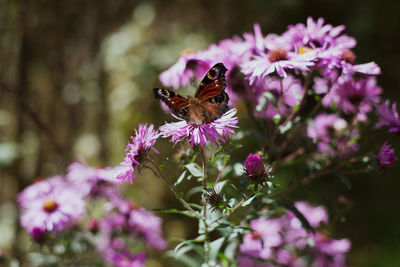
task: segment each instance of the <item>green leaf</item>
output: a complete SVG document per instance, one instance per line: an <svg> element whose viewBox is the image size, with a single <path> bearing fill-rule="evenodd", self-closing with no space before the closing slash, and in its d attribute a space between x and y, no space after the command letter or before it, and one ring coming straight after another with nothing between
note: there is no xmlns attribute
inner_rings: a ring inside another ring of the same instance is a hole
<svg viewBox="0 0 400 267"><path fill-rule="evenodd" d="M171 213L184 215L192 218L196 218L196 217L192 212L184 210L179 210L172 208L174 209L153 209L153 211L157 211L165 213Z"/></svg>
<svg viewBox="0 0 400 267"><path fill-rule="evenodd" d="M174 182L174 186L176 186L180 184L182 182L186 175L187 171L184 171L179 177L175 183Z"/></svg>
<svg viewBox="0 0 400 267"><path fill-rule="evenodd" d="M192 175L196 177L203 177L203 175L202 171L201 171L196 163L190 163L185 166Z"/></svg>
<svg viewBox="0 0 400 267"><path fill-rule="evenodd" d="M210 260L215 261L217 257L219 251L224 243L225 239L225 237L222 237L210 242L210 247L209 256Z"/></svg>
<svg viewBox="0 0 400 267"><path fill-rule="evenodd" d="M293 107L293 111L296 112L299 110L299 104L297 104Z"/></svg>
<svg viewBox="0 0 400 267"><path fill-rule="evenodd" d="M281 202L279 202L280 205L293 212L297 218L301 221L303 227L308 230L315 234L315 231L303 214L295 207L293 203Z"/></svg>
<svg viewBox="0 0 400 267"><path fill-rule="evenodd" d="M263 194L264 193L258 193L254 195L242 203L242 207L249 205L256 197Z"/></svg>
<svg viewBox="0 0 400 267"><path fill-rule="evenodd" d="M201 265L201 262L200 262L191 256L186 255L184 254L192 249L190 247L186 247L185 250L181 251L184 252L179 254L181 255L176 255L178 254L173 251L168 251L167 254L169 257L173 258L178 261L184 264L184 266L193 267L197 267ZM190 250L187 250L188 249Z"/></svg>

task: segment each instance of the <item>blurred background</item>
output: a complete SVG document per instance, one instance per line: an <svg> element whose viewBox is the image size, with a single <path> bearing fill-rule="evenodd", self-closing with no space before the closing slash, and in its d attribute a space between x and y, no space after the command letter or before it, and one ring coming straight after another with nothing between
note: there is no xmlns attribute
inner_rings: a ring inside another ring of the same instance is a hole
<svg viewBox="0 0 400 267"><path fill-rule="evenodd" d="M260 23L263 33L282 33L289 24L305 23L308 16L325 18L326 22L335 25L345 24L347 34L355 37L358 42L355 52L359 63L374 61L382 68L382 74L378 79L384 90L383 97L398 100L400 87L400 21L399 16L400 2L393 0L328 0L324 1L310 0L249 1L243 0L232 1L224 0L182 1L85 0L53 1L1 0L0 5L0 249L4 255L15 257L29 267L24 254L34 248L26 233L17 226L18 211L15 202L15 195L37 178L64 173L71 162L82 156L91 166L114 166L123 160L125 146L139 123L150 122L158 126L169 119L153 98L152 88L161 86L157 76L173 64L185 49L198 50L222 39L253 31L253 23ZM386 172L350 176L351 185L327 179L314 182L294 197L312 200L325 204L334 213L338 195L345 197L351 207L335 228L339 237L349 237L354 244L348 260L350 266L400 266L400 216L396 211L400 202L400 169L398 167ZM163 184L146 171L134 185L125 187L128 196L148 209L174 207L179 205ZM162 215L166 221L164 228L167 237L191 237L190 220L174 216ZM159 142L160 151L169 151L171 146L165 142ZM163 260L152 259L149 266L163 266ZM169 170L171 179L176 174ZM376 135L371 135L371 143Z"/></svg>

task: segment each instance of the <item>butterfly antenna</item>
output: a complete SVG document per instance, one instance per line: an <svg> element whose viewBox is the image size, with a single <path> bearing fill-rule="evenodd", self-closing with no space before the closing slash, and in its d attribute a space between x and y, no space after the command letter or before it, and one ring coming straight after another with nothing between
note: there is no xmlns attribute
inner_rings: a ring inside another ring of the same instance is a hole
<svg viewBox="0 0 400 267"><path fill-rule="evenodd" d="M197 88L196 83L196 78L192 77L194 78L192 78L190 83L193 88Z"/></svg>

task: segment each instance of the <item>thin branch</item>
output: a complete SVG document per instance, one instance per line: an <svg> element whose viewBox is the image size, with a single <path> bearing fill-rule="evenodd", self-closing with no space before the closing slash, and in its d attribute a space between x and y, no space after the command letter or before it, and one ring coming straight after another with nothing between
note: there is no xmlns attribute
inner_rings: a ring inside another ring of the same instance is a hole
<svg viewBox="0 0 400 267"><path fill-rule="evenodd" d="M214 188L218 183L219 181L222 176L222 174L226 166L227 162L224 161L224 163L220 171L216 180L214 184Z"/></svg>
<svg viewBox="0 0 400 267"><path fill-rule="evenodd" d="M147 158L152 165L154 167L158 174L161 178L167 185L170 190L181 203L185 208L194 214L197 219L202 219L202 217L190 207L190 206L179 194L171 183L169 182L161 171L159 167L154 161L154 160L149 157L147 157Z"/></svg>
<svg viewBox="0 0 400 267"><path fill-rule="evenodd" d="M203 188L206 189L207 187L207 170L205 157L204 150L203 148L200 148L200 152L202 161L203 177Z"/></svg>
<svg viewBox="0 0 400 267"><path fill-rule="evenodd" d="M229 211L223 214L219 217L207 225L211 225L216 222L217 222L222 219L230 215L237 209L248 199L254 194L254 188L253 191L248 194L236 205Z"/></svg>
<svg viewBox="0 0 400 267"><path fill-rule="evenodd" d="M284 126L295 117L297 116L301 109L305 104L307 98L307 94L308 88L311 83L312 78L313 70L309 70L311 71L307 74L303 87L303 94L298 108L297 111L292 112L287 118L281 125L282 127Z"/></svg>

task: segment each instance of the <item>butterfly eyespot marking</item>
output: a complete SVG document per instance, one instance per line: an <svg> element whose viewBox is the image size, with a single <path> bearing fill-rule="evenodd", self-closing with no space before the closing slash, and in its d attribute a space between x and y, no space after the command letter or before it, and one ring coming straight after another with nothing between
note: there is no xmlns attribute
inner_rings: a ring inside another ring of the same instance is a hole
<svg viewBox="0 0 400 267"><path fill-rule="evenodd" d="M186 117L187 115L188 117L188 109L186 108L184 108L177 111L177 113L179 113L181 115Z"/></svg>
<svg viewBox="0 0 400 267"><path fill-rule="evenodd" d="M225 98L223 94L219 94L221 95L218 95L209 99L209 102L216 103L220 104L221 103L223 102Z"/></svg>

